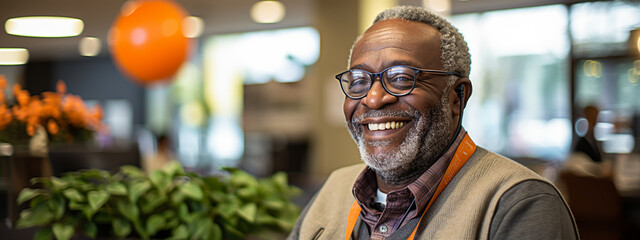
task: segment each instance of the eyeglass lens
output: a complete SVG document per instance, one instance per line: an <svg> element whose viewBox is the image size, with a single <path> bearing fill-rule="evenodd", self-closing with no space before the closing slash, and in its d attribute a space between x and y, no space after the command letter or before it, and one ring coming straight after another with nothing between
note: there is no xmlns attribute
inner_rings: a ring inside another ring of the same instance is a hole
<svg viewBox="0 0 640 240"><path fill-rule="evenodd" d="M394 95L403 95L412 90L416 73L413 69L401 66L395 66L387 69L379 74L373 74L363 70L354 69L343 74L340 80L342 89L351 97L357 98L366 95L370 89L376 75L381 75L384 87L390 93Z"/></svg>

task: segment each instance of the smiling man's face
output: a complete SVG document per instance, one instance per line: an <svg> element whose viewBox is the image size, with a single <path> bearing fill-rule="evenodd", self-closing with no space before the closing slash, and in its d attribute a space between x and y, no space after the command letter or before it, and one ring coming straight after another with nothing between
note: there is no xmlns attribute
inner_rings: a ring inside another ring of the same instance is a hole
<svg viewBox="0 0 640 240"><path fill-rule="evenodd" d="M363 161L379 175L388 184L402 184L414 179L435 162L448 143L453 131L451 108L448 102L451 87L447 86L447 77L441 75L419 74L415 89L408 96L396 97L386 92L377 78L366 97L358 100L346 98L344 104L344 112L349 130L359 148ZM379 21L366 31L354 46L349 69L360 69L375 73L396 65L405 65L423 69L442 70L440 43L440 33L434 28L426 24L397 19Z"/></svg>

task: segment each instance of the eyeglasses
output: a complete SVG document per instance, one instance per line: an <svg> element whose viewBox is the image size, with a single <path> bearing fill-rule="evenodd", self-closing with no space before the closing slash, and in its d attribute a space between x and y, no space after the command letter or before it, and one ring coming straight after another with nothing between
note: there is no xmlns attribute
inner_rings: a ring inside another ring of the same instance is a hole
<svg viewBox="0 0 640 240"><path fill-rule="evenodd" d="M335 76L339 82L342 90L346 96L352 99L360 99L366 96L373 84L376 78L380 78L383 88L390 94L398 97L408 95L415 87L417 77L418 73L428 73L442 75L455 75L461 77L458 73L445 71L421 69L408 66L391 66L378 73L372 73L358 69L354 69L343 72Z"/></svg>

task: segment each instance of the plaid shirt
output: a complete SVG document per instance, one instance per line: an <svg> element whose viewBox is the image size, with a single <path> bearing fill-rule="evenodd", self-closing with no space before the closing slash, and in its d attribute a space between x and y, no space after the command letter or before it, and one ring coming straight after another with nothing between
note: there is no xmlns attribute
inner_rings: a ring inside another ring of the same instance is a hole
<svg viewBox="0 0 640 240"><path fill-rule="evenodd" d="M430 200L434 193L440 180L443 176L455 152L466 133L465 129L462 129L452 145L441 158L440 158L416 180L402 189L388 193L386 201L386 206L382 211L375 208L375 201L377 188L377 184L375 172L371 169L367 168L359 175L354 184L353 189L354 196L360 204L362 209L360 217L369 226L370 239L386 239L409 220L420 216Z"/></svg>

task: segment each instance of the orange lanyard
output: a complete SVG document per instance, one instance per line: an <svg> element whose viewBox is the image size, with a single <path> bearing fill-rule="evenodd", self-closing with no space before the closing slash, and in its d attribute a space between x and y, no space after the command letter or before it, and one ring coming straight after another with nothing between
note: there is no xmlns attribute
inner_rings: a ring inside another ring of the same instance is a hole
<svg viewBox="0 0 640 240"><path fill-rule="evenodd" d="M462 167L476 150L476 146L469 136L466 134L462 141L458 147L449 165L446 170L444 175L435 192L422 214L418 223L412 233L407 240L413 240L417 231L419 225L425 214L434 201L445 188L455 175ZM348 214L347 225L345 240L349 240L361 211L361 208L356 200L354 201Z"/></svg>

